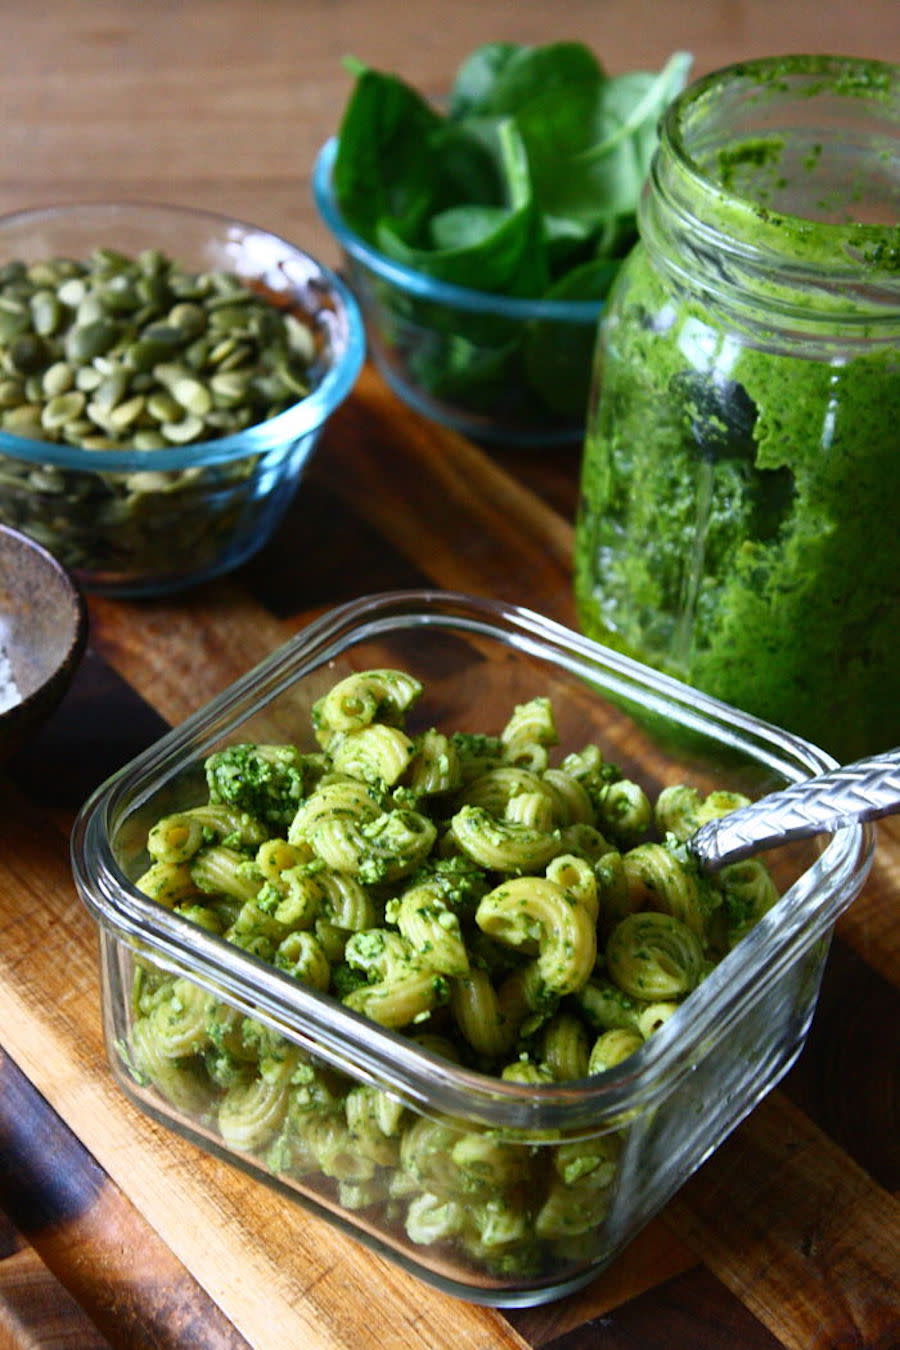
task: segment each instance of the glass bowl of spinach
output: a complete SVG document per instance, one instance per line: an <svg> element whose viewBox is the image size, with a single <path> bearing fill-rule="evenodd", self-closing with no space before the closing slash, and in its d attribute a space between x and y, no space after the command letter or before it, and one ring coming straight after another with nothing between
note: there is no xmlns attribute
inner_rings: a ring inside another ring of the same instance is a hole
<svg viewBox="0 0 900 1350"><path fill-rule="evenodd" d="M655 144L658 116L687 80L691 56L676 52L659 73L636 71L609 77L591 50L576 41L533 46L498 41L478 48L462 61L445 100L433 103L401 77L351 62L355 82L336 137L326 143L316 160L312 188L318 212L342 248L347 277L362 305L372 360L396 393L417 410L481 442L538 446L581 440L590 387L596 329L605 297L636 236L636 205Z"/></svg>

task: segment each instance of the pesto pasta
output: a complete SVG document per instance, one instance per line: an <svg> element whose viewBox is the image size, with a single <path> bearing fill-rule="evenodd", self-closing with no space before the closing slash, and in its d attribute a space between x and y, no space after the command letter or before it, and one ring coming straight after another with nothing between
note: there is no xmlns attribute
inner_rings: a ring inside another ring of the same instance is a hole
<svg viewBox="0 0 900 1350"><path fill-rule="evenodd" d="M506 724L491 734L415 725L411 717L424 688L405 671L361 670L338 683L312 707L312 751L293 745L235 746L217 750L204 764L207 799L155 822L146 839L146 867L135 883L148 897L275 967L279 972L416 1043L426 1053L506 1082L541 1087L615 1072L677 1013L682 1002L777 897L771 875L756 859L701 877L683 843L697 823L743 802L738 795L673 785L652 800L643 786L624 777L594 744L556 752L559 740L551 700L541 696L514 707ZM379 1205L409 1243L450 1244L484 1270L529 1275L564 1260L602 1224L613 1200L626 1123L588 1139L482 1130L460 1121L426 1118L388 1092L338 1071L290 1039L143 959L137 964L128 1065L135 1076L231 1148L355 1211Z"/></svg>

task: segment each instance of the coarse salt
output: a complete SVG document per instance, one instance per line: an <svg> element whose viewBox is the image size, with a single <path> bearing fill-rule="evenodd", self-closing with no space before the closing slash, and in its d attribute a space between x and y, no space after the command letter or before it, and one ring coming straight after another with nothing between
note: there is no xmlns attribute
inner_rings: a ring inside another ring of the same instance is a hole
<svg viewBox="0 0 900 1350"><path fill-rule="evenodd" d="M9 619L0 615L0 713L3 713L21 701L21 695L15 680L7 650L7 639L11 626Z"/></svg>

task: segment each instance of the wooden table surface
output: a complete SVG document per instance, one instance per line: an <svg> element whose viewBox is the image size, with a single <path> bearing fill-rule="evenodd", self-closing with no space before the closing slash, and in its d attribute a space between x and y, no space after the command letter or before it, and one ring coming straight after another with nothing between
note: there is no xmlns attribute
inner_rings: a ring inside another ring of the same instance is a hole
<svg viewBox="0 0 900 1350"><path fill-rule="evenodd" d="M66 844L75 810L91 787L333 603L370 591L429 584L500 596L571 622L570 553L578 453L485 453L404 410L369 369L324 436L286 522L264 552L230 577L164 601L91 600L89 649L70 692L40 739L0 779L0 1349L203 1350L376 1347L542 1347L607 1350L898 1350L900 1254L898 1063L900 828L883 823L873 877L838 928L810 1041L797 1066L611 1268L581 1293L546 1308L504 1314L447 1299L141 1117L115 1090L104 1064L98 1002L95 935L71 883ZM405 0L41 0L2 0L0 210L101 197L164 200L221 210L284 233L333 264L337 253L310 206L309 175L316 149L336 127L350 84L340 62L347 53L406 74L428 93L439 94L464 54L481 41L579 38L591 44L611 71L660 65L674 47L693 50L697 74L742 57L806 50L900 58L900 10L894 0L518 0Z"/></svg>

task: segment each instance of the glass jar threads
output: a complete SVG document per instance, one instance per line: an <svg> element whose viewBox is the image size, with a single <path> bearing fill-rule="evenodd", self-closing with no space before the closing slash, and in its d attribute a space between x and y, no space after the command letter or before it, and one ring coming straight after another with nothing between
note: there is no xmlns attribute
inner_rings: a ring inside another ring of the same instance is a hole
<svg viewBox="0 0 900 1350"><path fill-rule="evenodd" d="M604 317L584 453L576 546L576 594L581 625L591 636L818 743L844 761L900 741L900 66L848 58L800 56L743 63L707 76L687 89L667 112L641 208L639 242L624 265Z"/></svg>

